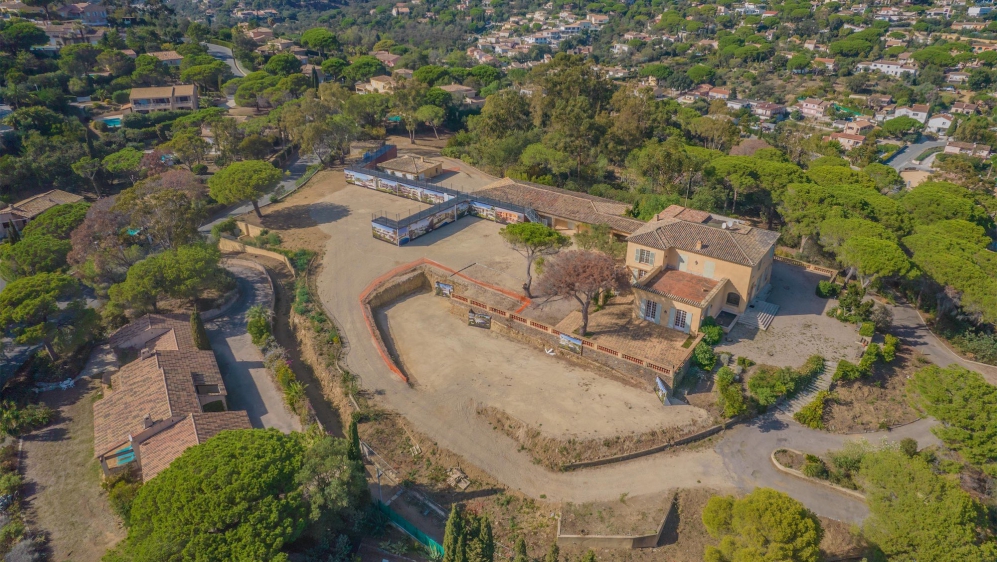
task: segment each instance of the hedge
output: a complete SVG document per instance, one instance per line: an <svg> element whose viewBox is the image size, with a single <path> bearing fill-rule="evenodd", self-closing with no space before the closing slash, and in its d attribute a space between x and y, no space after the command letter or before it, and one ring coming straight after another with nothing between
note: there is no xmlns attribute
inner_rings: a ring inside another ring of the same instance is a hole
<svg viewBox="0 0 997 562"><path fill-rule="evenodd" d="M813 429L824 429L823 419L825 411L826 401L831 398L831 393L826 390L819 391L814 399L794 414L794 419L801 424Z"/></svg>

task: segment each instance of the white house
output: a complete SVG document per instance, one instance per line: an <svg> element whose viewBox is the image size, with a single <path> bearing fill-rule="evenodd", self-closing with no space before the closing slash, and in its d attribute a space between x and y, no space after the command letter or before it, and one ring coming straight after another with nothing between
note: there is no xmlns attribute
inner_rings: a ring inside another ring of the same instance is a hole
<svg viewBox="0 0 997 562"><path fill-rule="evenodd" d="M894 117L906 116L916 120L923 124L927 121L930 111L930 106L923 104L915 104L909 107L905 106L901 107L897 107L894 113Z"/></svg>
<svg viewBox="0 0 997 562"><path fill-rule="evenodd" d="M948 130L954 121L954 117L952 115L945 113L937 114L933 116L927 121L926 130L932 132L939 134L945 134Z"/></svg>
<svg viewBox="0 0 997 562"><path fill-rule="evenodd" d="M895 77L900 77L907 72L913 75L917 75L918 71L917 66L905 65L899 62L891 61L880 60L869 62L863 62L856 65L856 69L860 71L877 71Z"/></svg>

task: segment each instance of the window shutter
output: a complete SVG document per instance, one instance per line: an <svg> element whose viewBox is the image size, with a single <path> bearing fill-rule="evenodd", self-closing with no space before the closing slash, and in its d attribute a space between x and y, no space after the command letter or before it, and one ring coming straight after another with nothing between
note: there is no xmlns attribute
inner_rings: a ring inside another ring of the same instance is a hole
<svg viewBox="0 0 997 562"><path fill-rule="evenodd" d="M675 308L670 306L669 313L667 324L668 327L673 327L674 325L675 312Z"/></svg>
<svg viewBox="0 0 997 562"><path fill-rule="evenodd" d="M649 259L649 265L653 266L654 264L655 258L655 254L656 253L648 251Z"/></svg>
<svg viewBox="0 0 997 562"><path fill-rule="evenodd" d="M635 262L640 263L641 251L638 247L636 250L635 248L635 253L634 258Z"/></svg>
<svg viewBox="0 0 997 562"><path fill-rule="evenodd" d="M640 304L640 315L641 319L645 318L646 314L647 300L643 299L641 299Z"/></svg>
<svg viewBox="0 0 997 562"><path fill-rule="evenodd" d="M655 312L654 321L655 323L660 324L660 318L661 308L662 308L660 305L655 308Z"/></svg>

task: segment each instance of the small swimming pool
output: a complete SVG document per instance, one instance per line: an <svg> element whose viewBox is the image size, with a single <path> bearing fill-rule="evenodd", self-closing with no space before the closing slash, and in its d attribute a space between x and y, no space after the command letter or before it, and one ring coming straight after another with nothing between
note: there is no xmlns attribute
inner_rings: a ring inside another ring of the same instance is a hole
<svg viewBox="0 0 997 562"><path fill-rule="evenodd" d="M109 127L113 128L120 127L122 123L122 119L120 116L110 117L98 119Z"/></svg>

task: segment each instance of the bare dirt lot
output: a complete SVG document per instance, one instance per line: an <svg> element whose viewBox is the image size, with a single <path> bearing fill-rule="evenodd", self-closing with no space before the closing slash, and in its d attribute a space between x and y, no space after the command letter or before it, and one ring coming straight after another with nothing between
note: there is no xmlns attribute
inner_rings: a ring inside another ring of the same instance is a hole
<svg viewBox="0 0 997 562"><path fill-rule="evenodd" d="M553 437L583 439L604 438L662 427L685 426L708 420L706 412L690 406L663 406L653 393L635 389L545 354L543 350L504 338L487 330L471 327L451 313L449 301L426 292L401 300L377 313L397 351L404 369L413 380L418 390L438 396L441 403L466 404L472 416L478 404L495 407Z"/></svg>
<svg viewBox="0 0 997 562"><path fill-rule="evenodd" d="M100 486L100 467L93 455L93 421L92 406L99 384L83 378L75 388L64 391L51 391L42 396L44 403L58 411L54 424L24 436L22 459L27 482L26 493L27 515L32 529L48 533L51 560L82 562L100 560L106 550L123 538L126 534L120 522L114 515Z"/></svg>
<svg viewBox="0 0 997 562"><path fill-rule="evenodd" d="M855 381L837 383L833 389L835 400L829 403L824 418L827 429L832 432L849 434L880 430L911 422L920 418L921 414L911 406L906 390L906 380L920 365L909 350L902 350L891 364L877 364L872 376Z"/></svg>

